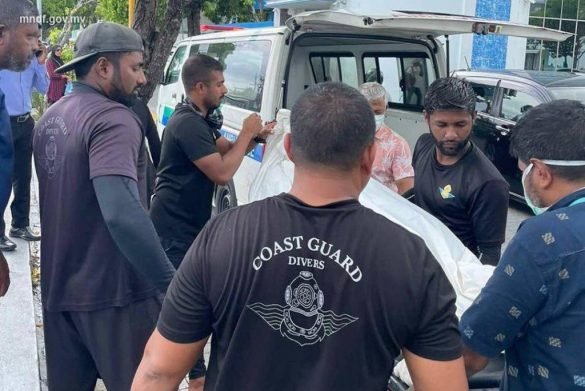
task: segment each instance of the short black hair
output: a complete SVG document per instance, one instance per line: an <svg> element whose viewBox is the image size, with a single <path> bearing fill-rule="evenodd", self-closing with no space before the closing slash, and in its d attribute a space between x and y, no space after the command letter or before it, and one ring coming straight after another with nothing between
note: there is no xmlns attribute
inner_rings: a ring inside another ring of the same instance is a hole
<svg viewBox="0 0 585 391"><path fill-rule="evenodd" d="M476 97L472 87L467 81L452 77L446 77L435 80L430 86L425 96L424 104L424 108L427 113L431 114L435 111L445 111L464 110L473 115L475 112Z"/></svg>
<svg viewBox="0 0 585 391"><path fill-rule="evenodd" d="M198 54L188 57L182 68L181 77L186 92L190 92L199 82L208 83L211 78L211 72L216 71L223 72L224 69L220 62L212 57L202 54Z"/></svg>
<svg viewBox="0 0 585 391"><path fill-rule="evenodd" d="M22 23L37 23L36 19L29 22L30 17L38 16L38 11L35 5L29 0L0 0L0 20L0 24L7 26L10 29Z"/></svg>
<svg viewBox="0 0 585 391"><path fill-rule="evenodd" d="M104 57L118 69L119 69L120 60L122 56L132 52L105 52L103 53L98 53L79 63L75 65L75 68L74 68L77 79L82 80L86 78L90 71L92 67L97 61L99 58Z"/></svg>
<svg viewBox="0 0 585 391"><path fill-rule="evenodd" d="M340 82L326 82L309 87L299 98L291 109L291 138L292 150L297 164L302 164L327 167L343 171L349 171L357 165L364 150L374 142L375 128L374 114L367 100L358 90Z"/></svg>
<svg viewBox="0 0 585 391"><path fill-rule="evenodd" d="M563 99L542 104L531 109L517 122L511 133L511 153L525 163L529 163L530 159L567 161L572 160L585 161L585 105L579 101ZM585 180L585 167L581 166L571 167L549 165L550 169L560 177L570 181Z"/></svg>

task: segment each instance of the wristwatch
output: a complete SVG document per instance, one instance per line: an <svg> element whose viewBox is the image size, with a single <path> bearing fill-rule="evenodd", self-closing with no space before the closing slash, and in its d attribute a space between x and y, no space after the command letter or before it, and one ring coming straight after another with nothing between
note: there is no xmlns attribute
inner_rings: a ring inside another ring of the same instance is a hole
<svg viewBox="0 0 585 391"><path fill-rule="evenodd" d="M265 139L258 136L257 136L255 137L254 137L253 141L259 144L265 144L266 142L266 140Z"/></svg>

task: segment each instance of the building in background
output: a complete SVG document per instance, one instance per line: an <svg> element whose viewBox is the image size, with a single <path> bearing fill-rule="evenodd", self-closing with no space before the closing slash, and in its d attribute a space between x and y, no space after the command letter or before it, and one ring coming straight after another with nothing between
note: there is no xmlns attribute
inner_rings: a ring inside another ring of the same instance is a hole
<svg viewBox="0 0 585 391"><path fill-rule="evenodd" d="M527 40L525 69L544 70L570 70L585 71L585 0L534 0L530 7L530 24L573 33L573 37L561 43L532 40Z"/></svg>
<svg viewBox="0 0 585 391"><path fill-rule="evenodd" d="M509 21L522 24L528 24L531 5L535 0L383 0L267 0L265 5L269 8L275 8L275 25L287 19L290 15L300 11L333 8L343 8L358 13L375 15L387 13L392 10L400 10L444 13L475 16L487 19ZM525 59L527 44L526 39L514 37L498 36L481 36L469 34L450 37L450 55L451 69L477 68L492 69L523 69L525 65ZM546 0L560 2L563 0Z"/></svg>

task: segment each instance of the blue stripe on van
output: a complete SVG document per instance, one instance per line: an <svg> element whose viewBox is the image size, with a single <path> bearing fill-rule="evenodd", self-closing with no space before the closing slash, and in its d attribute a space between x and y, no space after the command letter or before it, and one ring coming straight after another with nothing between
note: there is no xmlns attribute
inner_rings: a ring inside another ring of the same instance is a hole
<svg viewBox="0 0 585 391"><path fill-rule="evenodd" d="M164 105L163 110L161 117L160 122L163 126L166 126L167 124L169 119L173 113L174 112L174 108L169 106Z"/></svg>
<svg viewBox="0 0 585 391"><path fill-rule="evenodd" d="M251 151L246 155L250 158L256 161L261 162L263 157L264 151L264 145L262 144L257 144L252 151ZM221 128L220 132L222 135L224 137L232 143L236 141L237 137L237 136L227 130Z"/></svg>

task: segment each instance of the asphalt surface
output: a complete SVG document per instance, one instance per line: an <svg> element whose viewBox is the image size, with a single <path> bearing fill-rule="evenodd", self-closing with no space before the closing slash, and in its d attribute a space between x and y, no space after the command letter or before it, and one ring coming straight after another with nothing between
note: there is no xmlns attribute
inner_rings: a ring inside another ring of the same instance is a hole
<svg viewBox="0 0 585 391"><path fill-rule="evenodd" d="M504 247L506 246L509 241L513 236L516 232L521 222L532 215L532 213L527 206L518 203L512 202L509 208L507 224L506 233L506 241Z"/></svg>

